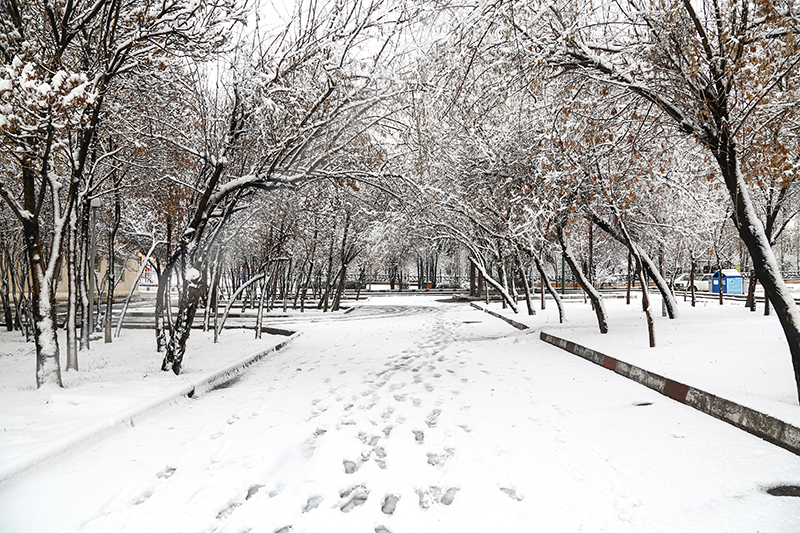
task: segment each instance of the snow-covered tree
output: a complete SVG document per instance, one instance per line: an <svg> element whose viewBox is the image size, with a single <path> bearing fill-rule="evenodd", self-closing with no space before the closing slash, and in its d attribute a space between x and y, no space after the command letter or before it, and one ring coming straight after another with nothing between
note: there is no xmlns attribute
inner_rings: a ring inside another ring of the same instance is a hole
<svg viewBox="0 0 800 533"><path fill-rule="evenodd" d="M79 193L97 148L97 131L104 117L106 98L116 90L118 81L141 64L143 59L190 49L205 50L220 44L218 31L235 13L221 5L173 0L155 3L109 0L51 2L7 0L0 4L0 132L3 139L0 149L3 171L0 181L0 195L22 225L31 277L30 296L35 327L37 386L61 383L58 343L55 332L54 291L64 243Z"/></svg>

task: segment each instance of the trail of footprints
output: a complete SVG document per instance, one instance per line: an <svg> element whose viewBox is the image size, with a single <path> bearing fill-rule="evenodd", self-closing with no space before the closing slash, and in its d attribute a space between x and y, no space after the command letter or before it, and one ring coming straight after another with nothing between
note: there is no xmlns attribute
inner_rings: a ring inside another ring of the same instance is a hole
<svg viewBox="0 0 800 533"><path fill-rule="evenodd" d="M438 381L444 374L438 370L434 362L441 363L445 361L444 356L439 354L439 348L453 338L444 324L436 324L426 340L413 350L404 352L387 361L385 370L372 374L372 380L365 383L367 387L359 393L353 394L349 403L344 403L345 397L337 387L331 387L329 391L331 402L326 406L322 399L313 399L310 420L336 407L342 410L337 429L362 423L364 418L357 416L359 412L369 412L378 405L380 399L377 393L386 385L392 393L389 397L399 404L410 400L414 408L422 407L422 399L411 392L404 390L408 387L423 387L428 394L436 389L433 385L425 382L424 374L429 374ZM384 427L380 435L370 435L363 431L358 433L358 438L366 448L358 457L345 458L342 462L342 471L345 476L353 475L372 458L381 470L387 470L387 453L380 440L390 437L396 426L390 423ZM452 505L461 487L430 486L415 489L420 509L428 509L436 505ZM335 504L342 513L350 513L366 505L370 497L370 490L366 484L357 482L338 493L338 499ZM253 484L242 499L232 502L218 514L217 518L224 521L242 504L256 495L265 485ZM455 448L446 447L440 451L426 452L427 464L431 467L441 467L457 453ZM394 514L401 503L400 493L385 494L380 502L380 509L387 518ZM302 510L303 514L311 512L323 505L326 499L323 495L314 494L309 496ZM430 431L437 428L442 411L438 408L430 411L424 419L424 423ZM396 412L395 406L384 406L379 418L387 424ZM410 429L416 444L425 446L425 429ZM501 487L498 489L514 501L521 501L524 497L511 488ZM464 383L469 380L457 376L456 371L451 368L445 368L448 374ZM309 441L324 437L326 429L317 429ZM385 525L377 525L375 533L392 533ZM278 529L273 533L288 533L293 529L291 524ZM175 472L175 468L159 473L159 477L169 477ZM406 422L405 416L396 416L395 424L401 425ZM279 487L268 494L270 498L278 495L283 487ZM466 434L471 431L468 425L458 425ZM378 424L378 420L367 420L374 426ZM400 373L400 382L391 382ZM453 395L461 391L452 390ZM410 376L412 380L401 379Z"/></svg>

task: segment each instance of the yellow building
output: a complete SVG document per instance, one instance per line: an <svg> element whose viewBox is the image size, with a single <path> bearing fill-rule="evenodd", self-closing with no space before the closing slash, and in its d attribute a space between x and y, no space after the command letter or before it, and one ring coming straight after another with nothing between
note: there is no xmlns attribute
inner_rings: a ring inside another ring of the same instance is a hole
<svg viewBox="0 0 800 533"><path fill-rule="evenodd" d="M118 258L115 264L115 278L116 286L114 292L114 299L125 298L134 282L140 266L137 260L133 259L126 259ZM101 301L107 296L107 289L103 282L108 264L108 260L99 258L96 262L96 269L98 286L95 289L95 295L100 294ZM56 300L68 300L68 274L66 261L62 265L56 291ZM139 296L138 287L133 296Z"/></svg>

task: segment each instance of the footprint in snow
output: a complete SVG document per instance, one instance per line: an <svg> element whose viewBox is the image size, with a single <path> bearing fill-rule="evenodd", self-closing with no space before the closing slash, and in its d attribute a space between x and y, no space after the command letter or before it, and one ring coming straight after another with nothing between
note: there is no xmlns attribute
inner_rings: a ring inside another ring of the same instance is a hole
<svg viewBox="0 0 800 533"><path fill-rule="evenodd" d="M432 428L436 427L441 411L440 409L434 409L428 416L425 421L428 427Z"/></svg>
<svg viewBox="0 0 800 533"><path fill-rule="evenodd" d="M460 490L459 488L451 487L445 493L442 497L440 501L442 504L450 506L454 500L456 493Z"/></svg>
<svg viewBox="0 0 800 533"><path fill-rule="evenodd" d="M387 515L391 515L395 512L398 501L399 503L400 496L395 494L388 494L385 498L382 504L382 512Z"/></svg>
<svg viewBox="0 0 800 533"><path fill-rule="evenodd" d="M176 469L177 468L167 466L164 470L156 474L157 479L158 478L163 478L165 479L170 477L175 473Z"/></svg>
<svg viewBox="0 0 800 533"><path fill-rule="evenodd" d="M320 504L322 500L322 496L315 495L308 498L307 502L302 511L304 514L312 510L317 508Z"/></svg>
<svg viewBox="0 0 800 533"><path fill-rule="evenodd" d="M367 501L369 493L368 489L363 485L356 485L339 494L343 501L348 500L339 507L342 512L348 513L358 506L362 506Z"/></svg>
<svg viewBox="0 0 800 533"><path fill-rule="evenodd" d="M429 487L428 489L422 490L418 490L417 492L419 499L419 504L420 508L425 509L430 508L433 504L437 503L441 495L441 490L437 487Z"/></svg>
<svg viewBox="0 0 800 533"><path fill-rule="evenodd" d="M424 432L419 430L413 430L414 435L415 437L415 441L421 445L424 441Z"/></svg>
<svg viewBox="0 0 800 533"><path fill-rule="evenodd" d="M452 487L446 490L443 495L441 488L434 486L432 486L426 489L416 490L419 497L419 506L423 509L427 509L436 503L440 503L444 505L451 505L454 500L456 493L461 489L454 487Z"/></svg>
<svg viewBox="0 0 800 533"><path fill-rule="evenodd" d="M432 453L427 453L427 461L429 465L434 466L443 466L447 460L453 456L455 449L451 448L445 448L444 452L440 454Z"/></svg>
<svg viewBox="0 0 800 533"><path fill-rule="evenodd" d="M152 489L148 489L144 491L134 500L133 501L133 505L138 505L145 502L146 501L153 495L155 491Z"/></svg>
<svg viewBox="0 0 800 533"><path fill-rule="evenodd" d="M256 484L251 486L248 490L245 500L248 500L252 498L263 486L264 485Z"/></svg>
<svg viewBox="0 0 800 533"><path fill-rule="evenodd" d="M229 503L227 507L223 509L218 513L217 518L219 520L228 518L232 514L236 508L242 504L234 501Z"/></svg>
<svg viewBox="0 0 800 533"><path fill-rule="evenodd" d="M512 499L516 501L521 501L525 498L524 497L523 495L519 494L513 489L512 488L500 487L500 490L510 497Z"/></svg>

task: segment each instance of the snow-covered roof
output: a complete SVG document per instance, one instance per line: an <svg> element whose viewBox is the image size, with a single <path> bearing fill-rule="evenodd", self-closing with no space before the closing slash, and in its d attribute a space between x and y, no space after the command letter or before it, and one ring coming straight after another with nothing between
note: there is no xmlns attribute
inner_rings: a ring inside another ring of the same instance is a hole
<svg viewBox="0 0 800 533"><path fill-rule="evenodd" d="M723 276L726 277L741 277L741 273L735 269L722 269L721 271Z"/></svg>

